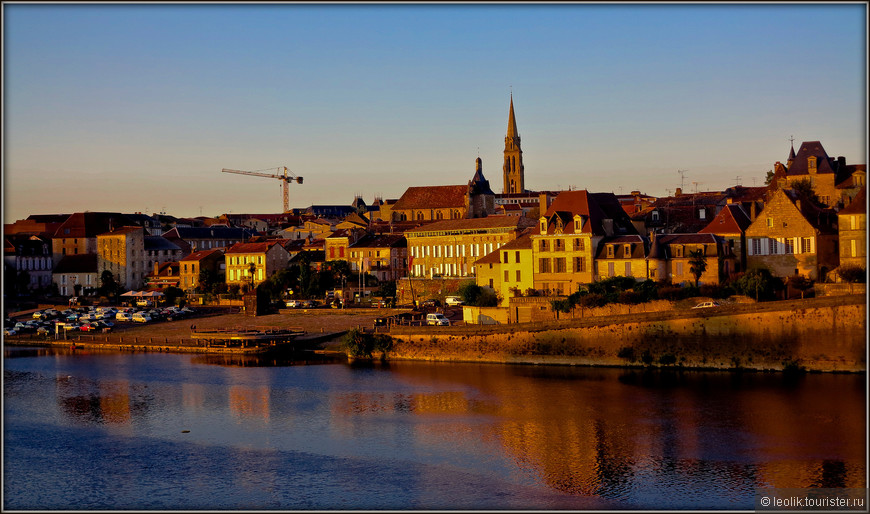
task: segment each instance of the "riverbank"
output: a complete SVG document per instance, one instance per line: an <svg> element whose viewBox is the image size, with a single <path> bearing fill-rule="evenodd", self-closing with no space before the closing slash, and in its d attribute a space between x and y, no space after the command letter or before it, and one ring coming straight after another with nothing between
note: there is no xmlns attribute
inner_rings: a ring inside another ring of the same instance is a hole
<svg viewBox="0 0 870 514"><path fill-rule="evenodd" d="M695 309L525 324L430 328L422 331L419 327L394 327L391 331L393 346L386 356L386 360L422 360L456 362L483 362L595 366L778 371L789 369L828 372L866 372L866 300L863 294L747 305L735 305L727 308Z"/></svg>

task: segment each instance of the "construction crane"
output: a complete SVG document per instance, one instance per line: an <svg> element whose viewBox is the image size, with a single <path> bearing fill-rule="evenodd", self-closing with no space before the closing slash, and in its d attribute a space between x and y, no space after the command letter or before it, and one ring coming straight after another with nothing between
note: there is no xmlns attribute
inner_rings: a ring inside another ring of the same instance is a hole
<svg viewBox="0 0 870 514"><path fill-rule="evenodd" d="M299 184L303 184L303 177L297 177L285 167L270 168L265 170L252 171L248 171L229 169L224 168L221 172L272 178L282 180L283 188L283 213L289 212L289 183L294 181ZM272 171L270 170L283 171L283 174L273 173L262 173L262 171Z"/></svg>

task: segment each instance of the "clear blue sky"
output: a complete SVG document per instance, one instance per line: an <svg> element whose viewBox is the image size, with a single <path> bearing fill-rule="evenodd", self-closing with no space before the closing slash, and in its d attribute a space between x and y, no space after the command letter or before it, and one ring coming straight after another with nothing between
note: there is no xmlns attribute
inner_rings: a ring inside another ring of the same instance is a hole
<svg viewBox="0 0 870 514"><path fill-rule="evenodd" d="M686 190L720 190L736 183L762 186L766 172L788 156L789 142L820 140L830 156L845 156L848 163L867 163L866 4L714 4L394 5L4 4L4 219L6 223L34 214L83 211L166 212L177 216L280 212L280 181L221 173L222 168L258 170L285 165L305 181L291 186L291 206L350 203L358 193L369 204L375 195L397 199L408 186L459 184L471 179L478 151L494 191L502 191L501 167L511 90L523 148L527 189L540 190L575 188L623 193L636 189L660 197L680 185L679 169L684 169Z"/></svg>

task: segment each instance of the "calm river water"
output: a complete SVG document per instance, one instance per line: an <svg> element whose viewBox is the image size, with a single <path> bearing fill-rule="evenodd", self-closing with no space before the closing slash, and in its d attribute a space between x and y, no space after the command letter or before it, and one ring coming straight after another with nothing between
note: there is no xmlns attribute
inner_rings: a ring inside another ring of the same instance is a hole
<svg viewBox="0 0 870 514"><path fill-rule="evenodd" d="M865 375L814 375L792 377L777 374L710 372L648 372L611 369L399 362L388 366L354 367L344 364L295 364L160 353L110 353L6 347L4 362L4 509L132 509L189 510L426 509L752 509L756 488L865 487Z"/></svg>

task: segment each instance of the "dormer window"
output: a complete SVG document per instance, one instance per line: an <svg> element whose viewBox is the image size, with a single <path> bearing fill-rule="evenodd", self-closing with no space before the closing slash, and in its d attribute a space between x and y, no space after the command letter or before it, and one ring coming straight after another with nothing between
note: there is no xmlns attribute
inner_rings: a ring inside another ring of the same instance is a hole
<svg viewBox="0 0 870 514"><path fill-rule="evenodd" d="M817 170L817 157L813 156L809 156L807 161L808 163L808 168L810 173L815 173Z"/></svg>
<svg viewBox="0 0 870 514"><path fill-rule="evenodd" d="M699 219L704 220L706 219L706 209L704 208L700 208L699 211Z"/></svg>
<svg viewBox="0 0 870 514"><path fill-rule="evenodd" d="M651 219L654 223L655 222L659 221L659 212L657 211L652 211L651 215Z"/></svg>
<svg viewBox="0 0 870 514"><path fill-rule="evenodd" d="M540 230L541 234L546 234L547 232L547 223L546 218L540 218Z"/></svg>
<svg viewBox="0 0 870 514"><path fill-rule="evenodd" d="M624 257L628 258L629 257L631 256L631 244L625 244L623 247Z"/></svg>
<svg viewBox="0 0 870 514"><path fill-rule="evenodd" d="M614 256L614 246L612 245L607 245L606 248L607 258L613 258Z"/></svg>

